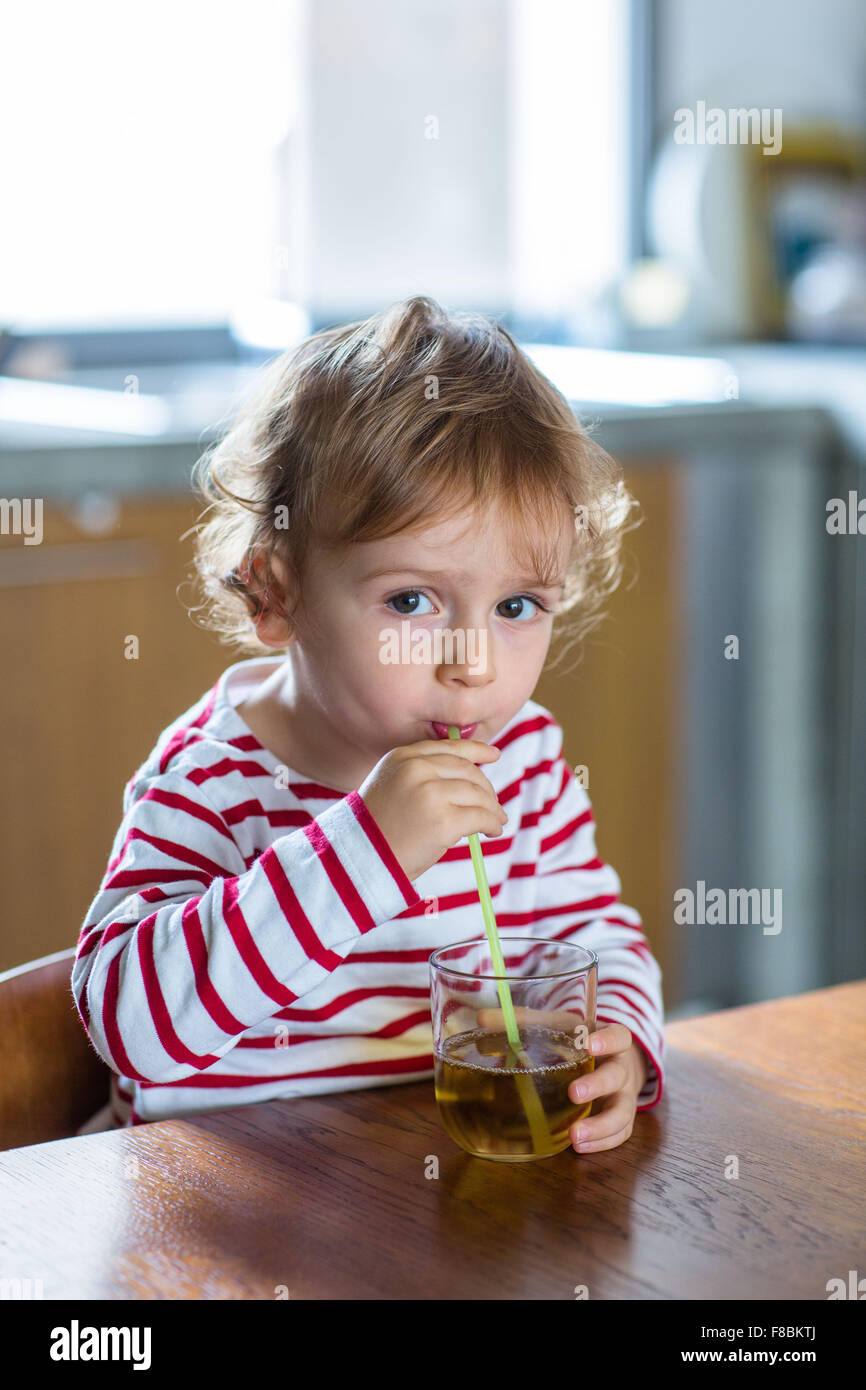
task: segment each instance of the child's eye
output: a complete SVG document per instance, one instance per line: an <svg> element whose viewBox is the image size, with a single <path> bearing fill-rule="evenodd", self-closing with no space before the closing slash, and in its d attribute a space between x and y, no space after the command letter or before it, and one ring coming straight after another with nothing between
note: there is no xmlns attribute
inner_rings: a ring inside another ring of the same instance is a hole
<svg viewBox="0 0 866 1390"><path fill-rule="evenodd" d="M414 601L421 600L430 604L429 599L418 591L410 590L394 596L387 601L387 606L397 605L405 603L409 605L405 608L398 607L393 610L404 616L412 616L422 613L435 611L432 606L426 611L410 604Z"/></svg>
<svg viewBox="0 0 866 1390"><path fill-rule="evenodd" d="M408 590L395 595L386 601L386 605L402 616L426 615L436 611L426 596L418 590ZM502 616L519 621L525 621L534 617L536 611L551 612L540 600L527 595L521 595L508 598L497 605L497 610ZM420 602L427 602L429 607L425 610L418 606ZM500 611L510 606L512 611L504 612ZM525 606L531 604L531 609Z"/></svg>
<svg viewBox="0 0 866 1390"><path fill-rule="evenodd" d="M550 612L550 610L538 600L529 596L522 595L508 598L497 605L497 611L504 609L509 605L520 605L531 604L535 606L531 609L523 612L503 612L501 616L523 620L533 617L536 611Z"/></svg>

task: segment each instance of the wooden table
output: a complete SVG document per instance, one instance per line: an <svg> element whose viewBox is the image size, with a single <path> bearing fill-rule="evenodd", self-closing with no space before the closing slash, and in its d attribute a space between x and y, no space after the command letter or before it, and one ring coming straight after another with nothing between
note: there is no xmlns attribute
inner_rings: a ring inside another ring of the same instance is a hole
<svg viewBox="0 0 866 1390"><path fill-rule="evenodd" d="M437 1120L432 1081L263 1104L17 1149L0 1154L0 1278L42 1278L45 1299L574 1299L577 1285L586 1285L591 1299L754 1299L827 1300L826 1281L863 1268L864 1047L866 1043L866 981L688 1020L668 1026L667 1087L659 1107L638 1117L632 1139L615 1150L580 1156L570 1149L551 1159L515 1166L471 1158L454 1145ZM439 1177L430 1177L431 1155L438 1159ZM727 1176L734 1156L740 1176Z"/></svg>

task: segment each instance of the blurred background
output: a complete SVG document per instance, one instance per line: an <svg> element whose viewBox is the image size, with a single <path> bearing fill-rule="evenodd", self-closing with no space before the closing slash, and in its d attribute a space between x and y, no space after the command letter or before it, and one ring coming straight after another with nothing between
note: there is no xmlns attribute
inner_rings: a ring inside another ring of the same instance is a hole
<svg viewBox="0 0 866 1390"><path fill-rule="evenodd" d="M191 622L191 465L224 427L260 365L313 330L367 315L410 293L492 314L507 326L621 463L646 520L626 538L627 578L579 663L551 660L535 695L564 725L568 761L585 769L601 856L614 865L659 958L671 1018L799 992L866 974L864 800L866 758L866 28L861 0L727 0L290 0L122 7L90 0L71 6L34 2L6 16L0 62L0 606L2 794L0 971L73 945L107 863L127 781L165 727L239 657ZM729 924L676 921L674 894L780 890L783 913Z"/></svg>

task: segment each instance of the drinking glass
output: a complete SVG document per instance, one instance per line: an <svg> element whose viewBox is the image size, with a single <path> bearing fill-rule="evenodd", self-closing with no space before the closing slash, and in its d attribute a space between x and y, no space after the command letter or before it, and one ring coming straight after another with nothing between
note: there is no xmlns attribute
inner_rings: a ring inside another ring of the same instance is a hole
<svg viewBox="0 0 866 1390"><path fill-rule="evenodd" d="M434 1046L434 1083L439 1117L445 1129L461 1148L477 1157L503 1161L521 1161L549 1157L570 1146L570 1126L589 1112L591 1101L578 1106L567 1096L570 1083L594 1069L594 1058L588 1053L588 1039L596 1023L597 957L593 951L570 942L507 935L501 937L506 975L496 975L486 938L458 942L434 951L429 958ZM503 978L510 990L521 1047L517 1053L508 1041L500 991Z"/></svg>

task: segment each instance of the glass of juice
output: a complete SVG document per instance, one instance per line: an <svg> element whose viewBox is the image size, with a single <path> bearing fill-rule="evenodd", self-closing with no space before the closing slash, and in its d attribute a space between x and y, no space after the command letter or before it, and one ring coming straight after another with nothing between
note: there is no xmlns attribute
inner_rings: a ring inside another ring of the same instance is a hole
<svg viewBox="0 0 866 1390"><path fill-rule="evenodd" d="M486 938L460 942L435 950L429 958L434 1049L434 1084L439 1115L444 1128L461 1148L477 1157L503 1161L522 1161L552 1156L570 1146L569 1128L590 1111L591 1101L577 1106L568 1095L569 1084L594 1068L594 1059L588 1052L588 1039L596 1024L597 954L571 942L514 936L501 936L506 976L496 975ZM517 1053L509 1043L499 990L503 977L508 983L521 1045Z"/></svg>

